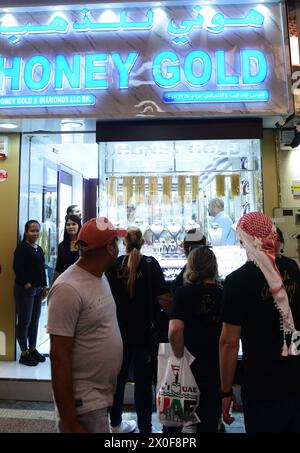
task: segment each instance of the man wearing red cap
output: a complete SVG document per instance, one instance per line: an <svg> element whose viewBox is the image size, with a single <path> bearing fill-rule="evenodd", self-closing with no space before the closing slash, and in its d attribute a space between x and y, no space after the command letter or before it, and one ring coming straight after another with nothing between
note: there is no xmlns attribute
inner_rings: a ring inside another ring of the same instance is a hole
<svg viewBox="0 0 300 453"><path fill-rule="evenodd" d="M300 372L300 273L296 267L287 261L275 257L278 239L276 229L270 218L259 212L251 212L241 218L237 226L237 233L247 253L248 260L245 265L232 273L225 279L224 288L223 326L220 341L221 394L224 420L229 425L235 419L229 414L232 400L232 387L237 361L240 336L242 341L243 355L242 395L246 433L263 433L300 432L300 388L299 384Z"/></svg>
<svg viewBox="0 0 300 453"><path fill-rule="evenodd" d="M51 347L50 353L53 391L58 417L58 428L60 432L110 432L107 409L112 405L118 373L122 364L123 347L117 320L115 305L108 282L104 273L112 264L118 256L118 237L123 237L127 231L116 229L107 218L101 217L96 219L91 219L82 226L78 238L80 253L80 259L57 278L49 294L48 331L50 335Z"/></svg>

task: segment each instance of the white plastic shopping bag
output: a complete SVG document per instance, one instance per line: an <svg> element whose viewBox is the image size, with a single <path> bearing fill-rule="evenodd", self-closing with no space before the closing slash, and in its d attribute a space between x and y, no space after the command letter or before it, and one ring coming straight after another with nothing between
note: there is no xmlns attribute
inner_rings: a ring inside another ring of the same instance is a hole
<svg viewBox="0 0 300 453"><path fill-rule="evenodd" d="M158 354L158 361L159 365L158 374L158 378L157 395L156 399L158 420L165 426L182 426L198 419L195 412L199 402L200 393L194 377L190 368L189 361L187 357L194 359L186 349L182 358L178 359L174 356L171 348L166 345L169 350L170 354L166 362L165 355L161 354L165 367L160 362L160 354ZM164 367L165 372L161 373Z"/></svg>

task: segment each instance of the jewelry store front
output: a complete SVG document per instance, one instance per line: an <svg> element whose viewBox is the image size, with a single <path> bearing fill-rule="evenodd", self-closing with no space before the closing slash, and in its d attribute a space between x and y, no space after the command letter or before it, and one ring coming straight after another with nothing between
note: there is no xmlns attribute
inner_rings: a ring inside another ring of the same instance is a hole
<svg viewBox="0 0 300 453"><path fill-rule="evenodd" d="M273 144L264 128L274 125L278 116L289 114L291 107L284 4L280 1L260 3L249 0L233 5L225 0L199 4L189 1L183 5L175 1L164 7L156 2L99 4L30 8L13 8L1 13L0 98L0 116L4 123L14 123L19 127L20 155L18 232L19 238L27 218L37 218L42 224L41 244L45 252L49 284L51 280L67 205L76 204L82 209L84 220L96 215L107 215L112 222L122 226L137 225L143 231L145 242L143 252L156 256L163 268L167 280L173 279L183 266L184 256L180 245L186 230L200 226L217 255L220 276L224 277L244 262L245 256L235 237L235 224L244 213L255 210L263 210L263 151ZM9 361L14 323L11 316L0 329L7 344L1 357ZM230 217L232 225L229 236L225 238L217 218L221 214ZM4 303L13 307L12 295ZM6 281L12 284L14 277L11 273Z"/></svg>

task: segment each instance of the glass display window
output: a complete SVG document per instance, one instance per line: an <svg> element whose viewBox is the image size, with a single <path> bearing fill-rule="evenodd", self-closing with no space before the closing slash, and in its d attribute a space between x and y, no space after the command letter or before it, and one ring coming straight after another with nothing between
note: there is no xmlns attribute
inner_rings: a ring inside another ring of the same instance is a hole
<svg viewBox="0 0 300 453"><path fill-rule="evenodd" d="M235 231L236 224L240 217L248 212L262 209L262 191L260 139L241 139L239 140L223 140L120 142L100 143L100 178L99 195L100 211L109 217L115 223L124 227L135 225L143 231L145 242L144 253L154 254L162 263L164 268L169 266L168 275L174 277L182 266L183 252L180 245L187 230L197 227L202 229L208 243L215 247L222 278L245 262L245 255L242 250L235 254L237 259L233 259L232 249L228 256L228 247L239 246ZM225 260L231 255L231 264Z"/></svg>

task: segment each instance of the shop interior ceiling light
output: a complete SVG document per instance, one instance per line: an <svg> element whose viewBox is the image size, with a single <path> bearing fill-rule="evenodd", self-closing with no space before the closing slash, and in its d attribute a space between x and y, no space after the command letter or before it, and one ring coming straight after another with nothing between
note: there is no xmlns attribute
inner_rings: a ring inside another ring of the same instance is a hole
<svg viewBox="0 0 300 453"><path fill-rule="evenodd" d="M0 123L0 128L7 129L14 129L20 127L17 124L13 123Z"/></svg>
<svg viewBox="0 0 300 453"><path fill-rule="evenodd" d="M65 127L76 128L83 126L83 122L77 121L68 121L66 120L64 121L65 120L61 121L61 126Z"/></svg>

